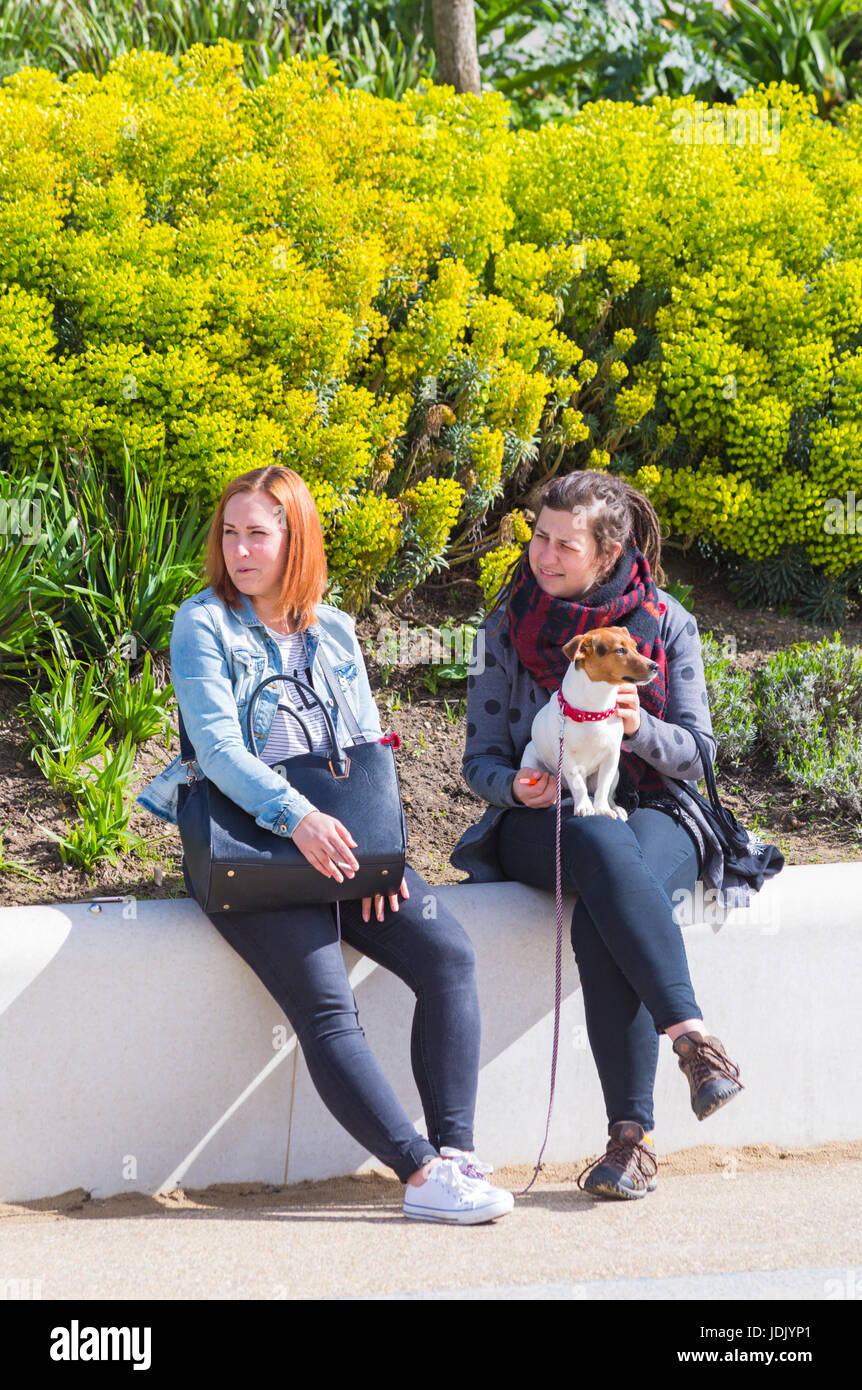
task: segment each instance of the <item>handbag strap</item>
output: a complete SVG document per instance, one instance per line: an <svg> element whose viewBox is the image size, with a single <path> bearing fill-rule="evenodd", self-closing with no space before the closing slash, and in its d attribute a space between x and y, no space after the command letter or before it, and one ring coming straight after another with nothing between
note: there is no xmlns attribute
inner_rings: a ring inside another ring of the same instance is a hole
<svg viewBox="0 0 862 1390"><path fill-rule="evenodd" d="M178 703L180 753L182 765L186 765L195 760L195 752L187 733L180 708ZM297 710L291 706L280 703L276 708L293 715L300 725L306 741L309 751L313 751L313 741L307 724Z"/></svg>
<svg viewBox="0 0 862 1390"><path fill-rule="evenodd" d="M318 643L317 655L327 683L354 743L364 743L368 741L360 729L352 709L340 689L340 684L322 647ZM296 677L284 677L308 691L317 702L324 715L333 751L338 755L336 760L340 766L341 756L331 719L317 692ZM195 760L195 752L187 733L178 704L181 763L188 768L188 764ZM307 726L297 711L289 705L279 704L277 708L294 715L301 725L309 750L313 750L313 743ZM270 682L264 681L254 691L249 705L248 724L249 739L255 755L259 756L256 743L251 731L251 716L253 703L261 689Z"/></svg>
<svg viewBox="0 0 862 1390"><path fill-rule="evenodd" d="M346 726L354 743L363 743L369 741L361 731L352 709L340 688L340 684L327 657L320 644L318 644L317 653L325 678L343 718Z"/></svg>
<svg viewBox="0 0 862 1390"><path fill-rule="evenodd" d="M705 736L698 730L689 725L689 730L694 740L701 758L709 803L728 835L737 837L740 833L740 825L732 814L721 802L718 792L712 760Z"/></svg>
<svg viewBox="0 0 862 1390"><path fill-rule="evenodd" d="M705 737L698 731L690 729L701 755L710 805L727 840L725 851L725 875L727 875L727 848L733 853L761 857L761 872L755 877L745 874L733 884L729 891L735 892L739 881L747 882L759 892L764 878L779 872L786 860L776 846L763 842L758 836L744 828L730 810L722 804L719 797L712 763ZM735 866L731 866L731 880L733 876Z"/></svg>
<svg viewBox="0 0 862 1390"><path fill-rule="evenodd" d="M278 673L264 679L255 689L250 698L246 719L249 744L255 756L260 756L253 730L253 715L256 702L262 690L275 681L287 681L307 692L319 706L325 722L330 741L331 752L330 765L337 776L345 776L349 766L349 759L340 747L338 743L334 725L328 709L315 690L309 685L298 677L284 673Z"/></svg>
<svg viewBox="0 0 862 1390"><path fill-rule="evenodd" d="M187 734L183 720L181 710L177 702L179 726L180 751L181 761L184 765L189 762L194 760L194 751Z"/></svg>
<svg viewBox="0 0 862 1390"><path fill-rule="evenodd" d="M312 738L308 727L305 721L299 713L293 706L282 703L277 704L277 711L282 711L293 716L299 723L305 738L309 753L314 751Z"/></svg>

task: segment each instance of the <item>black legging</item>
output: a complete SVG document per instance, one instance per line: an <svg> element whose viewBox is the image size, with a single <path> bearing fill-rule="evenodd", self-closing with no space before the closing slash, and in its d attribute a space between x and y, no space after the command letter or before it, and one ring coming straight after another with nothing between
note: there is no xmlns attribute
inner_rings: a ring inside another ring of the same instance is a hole
<svg viewBox="0 0 862 1390"><path fill-rule="evenodd" d="M361 899L342 901L340 911L343 940L402 979L417 996L411 1039L411 1062L428 1128L428 1140L413 1127L366 1041L338 941L334 905L324 904L255 913L208 913L215 928L249 965L281 1007L295 1031L314 1084L326 1107L360 1145L394 1170L403 1182L446 1144L469 1152L473 1147L473 1125L479 1067L480 1027L474 949L466 932L432 888L408 865L404 873L410 895L394 912L385 898L383 920L361 921ZM184 863L186 886L193 896Z"/></svg>
<svg viewBox="0 0 862 1390"><path fill-rule="evenodd" d="M620 1120L635 1120L647 1130L654 1128L653 1092L658 1056L658 1035L674 1023L702 1016L694 996L681 931L673 917L672 893L681 887L692 891L699 875L696 845L685 828L658 809L638 809L624 822L599 815L576 818L564 804L561 816L561 866L563 891L580 894L572 914L571 937L583 991L587 1031L602 1086L610 1126ZM556 809L519 807L506 811L499 824L498 856L508 878L553 892L556 880L555 857Z"/></svg>

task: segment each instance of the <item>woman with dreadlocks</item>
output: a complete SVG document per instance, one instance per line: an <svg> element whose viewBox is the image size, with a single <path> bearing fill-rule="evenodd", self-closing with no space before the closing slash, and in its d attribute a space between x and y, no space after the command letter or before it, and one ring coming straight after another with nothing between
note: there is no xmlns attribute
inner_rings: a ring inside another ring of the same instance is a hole
<svg viewBox="0 0 862 1390"><path fill-rule="evenodd" d="M556 772L519 766L536 712L559 690L569 662L561 649L570 638L596 628L621 625L659 669L649 685L620 684L615 712L623 724L620 776L613 798L628 814L625 820L598 814L576 817L571 796L562 796L560 849L563 892L579 894L572 916L571 937L583 991L588 1036L604 1093L609 1135L606 1150L579 1176L579 1186L596 1195L633 1200L654 1189L657 1164L652 1144L654 1084L660 1035L666 1032L689 1084L693 1111L703 1120L740 1091L739 1069L705 1027L693 990L672 896L702 879L706 887L722 888L724 875L722 849L684 787L696 783L700 756L690 728L703 732L715 752L699 636L694 618L662 588L659 521L649 501L619 477L588 470L555 479L541 490L531 544L509 571L484 624L484 669L469 677L464 777L471 789L490 804L479 823L463 835L450 860L475 882L510 879L551 891L555 890Z"/></svg>

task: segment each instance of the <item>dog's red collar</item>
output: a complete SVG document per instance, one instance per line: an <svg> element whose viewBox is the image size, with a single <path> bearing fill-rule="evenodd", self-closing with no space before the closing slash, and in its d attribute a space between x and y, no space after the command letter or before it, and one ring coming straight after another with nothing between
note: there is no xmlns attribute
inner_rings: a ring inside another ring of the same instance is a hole
<svg viewBox="0 0 862 1390"><path fill-rule="evenodd" d="M616 712L613 708L603 711L595 712L578 709L570 705L562 695L562 691L558 691L558 702L563 715L577 722L588 722L605 720Z"/></svg>

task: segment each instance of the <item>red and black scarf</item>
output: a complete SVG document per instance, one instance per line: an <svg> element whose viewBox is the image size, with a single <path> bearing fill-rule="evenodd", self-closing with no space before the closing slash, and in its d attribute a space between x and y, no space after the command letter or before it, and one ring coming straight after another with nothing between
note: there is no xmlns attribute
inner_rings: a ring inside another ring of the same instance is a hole
<svg viewBox="0 0 862 1390"><path fill-rule="evenodd" d="M561 649L570 638L597 627L618 626L626 628L634 639L639 653L655 661L660 669L649 684L638 687L641 707L660 719L664 719L667 699L667 659L659 631L659 618L665 607L660 602L648 562L631 536L607 582L587 593L584 603L553 597L540 588L530 568L526 549L512 579L508 609L509 633L522 664L543 688L558 691L569 664ZM621 749L619 782L614 797L627 812L648 801L651 793L661 792L665 786L663 777L638 756Z"/></svg>

